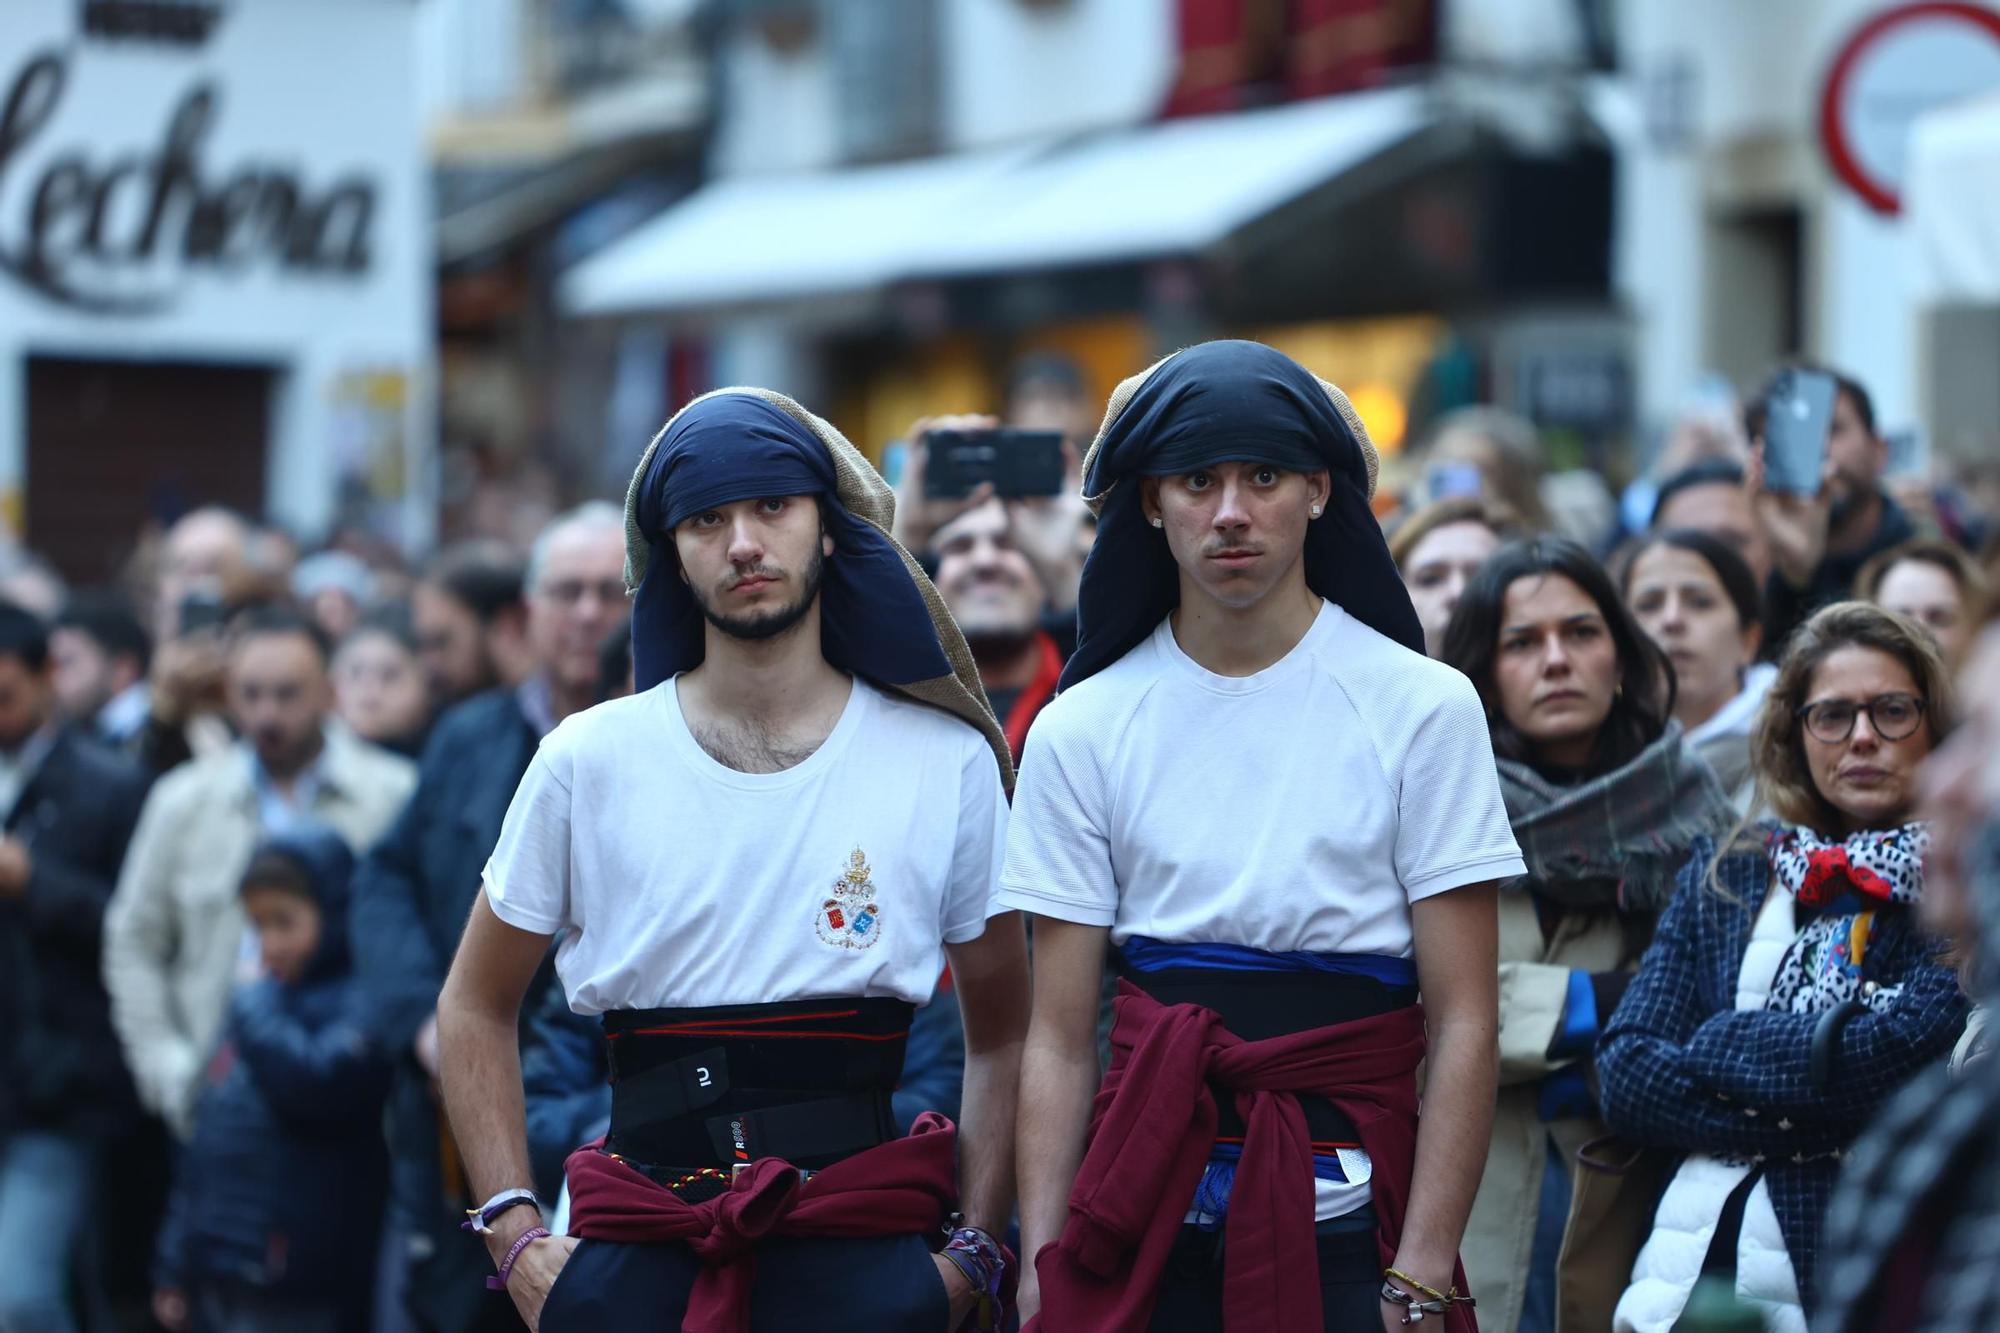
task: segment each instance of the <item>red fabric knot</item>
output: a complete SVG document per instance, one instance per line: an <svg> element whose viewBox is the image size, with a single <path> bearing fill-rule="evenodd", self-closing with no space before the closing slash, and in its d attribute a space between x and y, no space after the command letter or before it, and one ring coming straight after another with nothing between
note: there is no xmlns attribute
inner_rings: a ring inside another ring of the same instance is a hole
<svg viewBox="0 0 2000 1333"><path fill-rule="evenodd" d="M1226 1030L1215 1011L1189 1004L1164 1006L1125 981L1115 1004L1112 1064L1096 1098L1089 1142L1078 1174L1063 1235L1036 1255L1043 1302L1035 1333L1138 1333L1150 1323L1160 1279L1215 1140L1217 1113L1211 1084L1227 1089L1247 1125L1224 1230L1225 1333L1320 1327L1322 1320L1313 1211L1312 1146L1297 1094L1323 1095L1348 1115L1373 1163L1371 1183L1382 1263L1391 1263L1400 1234L1414 1156L1417 1105L1413 1074L1426 1049L1419 1007L1249 1043ZM1473 1333L1472 1313L1460 1306L1444 1320L1445 1333Z"/></svg>
<svg viewBox="0 0 2000 1333"><path fill-rule="evenodd" d="M860 1152L801 1181L796 1169L779 1159L763 1157L735 1177L725 1193L694 1205L602 1149L602 1140L575 1151L565 1165L571 1193L571 1233L589 1240L635 1244L683 1241L702 1263L683 1323L684 1333L748 1333L757 1242L771 1236L880 1236L925 1234L939 1229L956 1205L956 1131L950 1121L932 1112L919 1117L909 1136Z"/></svg>
<svg viewBox="0 0 2000 1333"><path fill-rule="evenodd" d="M1851 888L1865 896L1885 902L1892 899L1892 885L1869 867L1853 862L1844 846L1836 845L1808 850L1807 868L1797 892L1798 899L1809 906L1822 906L1838 897L1844 889Z"/></svg>
<svg viewBox="0 0 2000 1333"><path fill-rule="evenodd" d="M706 1265L719 1266L735 1261L782 1223L798 1202L801 1180L798 1171L776 1158L759 1159L733 1180L729 1190L695 1207L709 1213L707 1232L690 1238L690 1248Z"/></svg>

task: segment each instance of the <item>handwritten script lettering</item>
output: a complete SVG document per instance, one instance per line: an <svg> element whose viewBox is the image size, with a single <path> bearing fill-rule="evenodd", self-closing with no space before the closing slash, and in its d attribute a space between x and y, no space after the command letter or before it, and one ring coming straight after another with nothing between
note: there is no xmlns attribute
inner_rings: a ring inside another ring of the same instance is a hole
<svg viewBox="0 0 2000 1333"><path fill-rule="evenodd" d="M0 270L49 300L94 314L145 314L167 309L178 293L177 278L204 268L230 274L260 262L311 275L356 276L368 271L377 191L370 180L349 174L314 190L291 167L248 162L227 173L211 172L202 161L203 146L217 118L219 98L212 82L191 87L172 111L151 156L125 154L94 161L81 148L57 149L42 160L29 188L18 192L22 205L0 216ZM0 108L0 201L13 177L24 176L29 150L61 103L68 79L67 59L53 50L31 58L13 81Z"/></svg>

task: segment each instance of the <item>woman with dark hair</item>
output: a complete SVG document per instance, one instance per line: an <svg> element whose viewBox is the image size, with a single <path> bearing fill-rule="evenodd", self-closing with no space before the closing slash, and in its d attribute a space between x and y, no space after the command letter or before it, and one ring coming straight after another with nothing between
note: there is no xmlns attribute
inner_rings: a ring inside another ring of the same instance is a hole
<svg viewBox="0 0 2000 1333"><path fill-rule="evenodd" d="M1738 809L1749 808L1749 736L1764 697L1776 675L1776 666L1755 662L1762 642L1762 595L1749 566L1735 550L1706 532L1672 530L1649 535L1629 554L1623 566L1621 593L1639 623L1666 655L1674 669L1676 684L1675 718L1684 728L1684 743L1706 760L1726 789L1736 794Z"/></svg>
<svg viewBox="0 0 2000 1333"><path fill-rule="evenodd" d="M1966 999L1919 918L1929 829L1913 819L1919 765L1950 727L1951 688L1931 639L1917 624L1874 607L1849 601L1820 610L1792 638L1760 717L1752 751L1759 803L1780 821L1696 845L1653 943L1597 1048L1606 1123L1633 1142L1681 1155L1613 1320L1616 1330L1669 1333L1703 1274L1723 1276L1782 1333L1802 1333L1813 1305L1821 1223L1842 1156L1891 1095L1951 1048L1965 1018Z"/></svg>
<svg viewBox="0 0 2000 1333"><path fill-rule="evenodd" d="M1545 538L1503 546L1469 583L1447 631L1442 658L1471 678L1485 706L1509 819L1530 871L1500 893L1500 1091L1487 1163L1462 1252L1487 1328L1542 1332L1556 1327L1557 1267L1571 1213L1571 1162L1579 1147L1602 1134L1588 1084L1591 1052L1691 845L1726 828L1734 812L1708 768L1682 747L1669 663L1628 612L1606 573L1583 547L1562 538Z"/></svg>

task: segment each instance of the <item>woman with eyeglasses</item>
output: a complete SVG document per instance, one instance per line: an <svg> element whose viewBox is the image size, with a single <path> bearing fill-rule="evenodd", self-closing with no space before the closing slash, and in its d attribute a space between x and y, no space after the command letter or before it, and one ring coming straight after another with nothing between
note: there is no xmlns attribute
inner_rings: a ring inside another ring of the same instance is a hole
<svg viewBox="0 0 2000 1333"><path fill-rule="evenodd" d="M1615 1329L1668 1333L1703 1274L1722 1276L1764 1313L1767 1329L1803 1331L1812 1308L1821 1219L1844 1152L1887 1099L1952 1046L1965 1018L1966 1000L1919 919L1928 831L1913 819L1918 767L1951 725L1950 685L1931 636L1907 618L1851 601L1822 609L1793 636L1760 717L1751 752L1760 805L1782 822L1740 827L1720 844L1698 842L1638 972L1604 1032L1597 1054L1604 1119L1625 1138L1681 1156L1616 1312Z"/></svg>

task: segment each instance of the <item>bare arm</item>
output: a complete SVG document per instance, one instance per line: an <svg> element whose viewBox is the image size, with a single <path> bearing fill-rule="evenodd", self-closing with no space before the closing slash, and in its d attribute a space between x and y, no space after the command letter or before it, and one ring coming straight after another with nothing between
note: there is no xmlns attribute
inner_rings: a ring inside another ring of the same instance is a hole
<svg viewBox="0 0 2000 1333"><path fill-rule="evenodd" d="M482 890L476 897L469 921L439 998L437 1017L443 1095L450 1123L476 1197L483 1200L506 1188L533 1188L526 1139L518 1028L520 1004L552 938L515 928L498 919ZM509 1281L509 1293L530 1329L537 1328L541 1306L574 1241L566 1238L532 1242L517 1260ZM521 1234L541 1221L532 1209L517 1206L494 1219L494 1234L484 1238L497 1265Z"/></svg>
<svg viewBox="0 0 2000 1333"><path fill-rule="evenodd" d="M1410 1198L1394 1267L1441 1291L1451 1287L1458 1249L1488 1153L1497 1087L1497 893L1490 882L1437 894L1412 905L1414 944L1429 1040L1425 1089ZM1400 1309L1384 1304L1385 1321L1393 1328L1401 1319Z"/></svg>
<svg viewBox="0 0 2000 1333"><path fill-rule="evenodd" d="M1097 1048L1097 1018L1108 929L1036 916L1034 927L1033 1009L1022 1059L1018 1142L1030 1146L1021 1155L1019 1171L1023 1271L1019 1297L1023 1320L1040 1309L1034 1258L1039 1249L1057 1239L1067 1216L1068 1199L1083 1155L1092 1102L1101 1078Z"/></svg>
<svg viewBox="0 0 2000 1333"><path fill-rule="evenodd" d="M1015 1113L1023 1046L1028 1026L1029 980L1025 935L1020 914L1011 912L989 919L984 933L975 940L947 947L966 1037L965 1073L960 1116L961 1206L968 1223L997 1235L1005 1233L1013 1206Z"/></svg>

